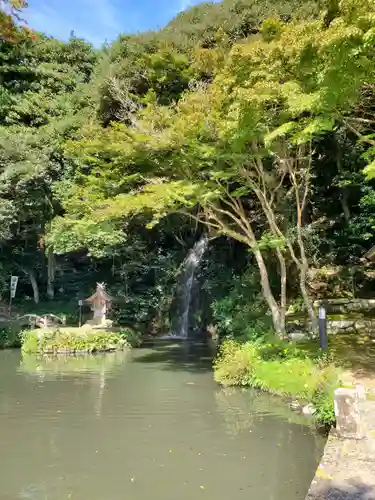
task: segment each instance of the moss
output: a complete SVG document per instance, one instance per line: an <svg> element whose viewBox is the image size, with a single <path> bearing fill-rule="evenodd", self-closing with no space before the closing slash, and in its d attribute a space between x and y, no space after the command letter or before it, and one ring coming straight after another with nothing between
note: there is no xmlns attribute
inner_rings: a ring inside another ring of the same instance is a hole
<svg viewBox="0 0 375 500"><path fill-rule="evenodd" d="M315 416L318 422L325 425L334 422L333 391L338 385L339 373L336 367L325 359L319 358L315 359L306 355L304 351L300 351L292 344L284 343L284 349L280 350L280 341L276 342L277 348L273 349L273 345L263 345L249 342L244 344L240 344L234 341L225 341L222 346L214 365L214 376L216 381L224 385L248 386L266 391L273 394L301 398L308 403L312 403L316 409ZM270 350L275 352L274 356L269 359L268 354Z"/></svg>
<svg viewBox="0 0 375 500"><path fill-rule="evenodd" d="M40 329L25 331L22 334L22 352L28 354L59 354L64 353L68 354L81 353L103 352L116 350L120 350L130 347L129 343L120 333L100 330L90 330L82 328L55 328L53 329Z"/></svg>
<svg viewBox="0 0 375 500"><path fill-rule="evenodd" d="M363 315L360 313L347 313L337 314L331 313L333 314L328 313L327 316L328 321L338 321L355 320L362 319Z"/></svg>

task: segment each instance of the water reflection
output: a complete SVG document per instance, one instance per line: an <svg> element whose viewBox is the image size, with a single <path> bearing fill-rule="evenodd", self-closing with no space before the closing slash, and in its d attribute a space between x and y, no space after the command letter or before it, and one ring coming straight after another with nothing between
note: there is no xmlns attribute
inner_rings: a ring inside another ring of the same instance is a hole
<svg viewBox="0 0 375 500"><path fill-rule="evenodd" d="M321 445L324 440L323 436L314 432L314 425L312 420L307 418L298 412L292 411L282 398L276 397L262 392L245 389L231 388L223 388L215 392L215 397L218 410L222 415L225 421L228 434L239 439L244 432L252 432L261 426L264 419L278 419L289 423L288 432L281 434L275 436L275 445L282 449L282 444L278 440L284 441L287 436L290 443L293 438L293 429L299 428L305 429L305 433L313 435L315 440L315 459L317 464L320 462L322 449Z"/></svg>
<svg viewBox="0 0 375 500"><path fill-rule="evenodd" d="M298 418L276 399L248 391L234 390L220 390L213 380L207 352L199 355L187 345L170 347L164 345L159 348L135 350L131 353L117 353L101 356L73 358L20 359L19 353L0 353L0 443L6 452L0 455L1 500L135 500L151 498L155 500L190 500L198 495L207 500L216 500L229 497L233 500L256 498L264 500L303 500L315 470L318 452L324 445L309 427L292 419Z"/></svg>
<svg viewBox="0 0 375 500"><path fill-rule="evenodd" d="M285 402L280 398L256 391L246 389L228 388L224 388L215 392L215 397L218 409L223 416L227 425L227 429L229 433L235 436L246 430L250 430L261 422L265 416L272 416L280 418L291 424L296 424L305 426L309 426L311 422L299 413L292 411Z"/></svg>
<svg viewBox="0 0 375 500"><path fill-rule="evenodd" d="M120 366L129 358L129 354L126 350L112 353L91 355L69 356L46 356L40 357L28 355L22 357L19 368L20 372L33 376L37 376L41 380L46 378L50 379L72 375L77 377L77 374L93 375L113 372L115 368Z"/></svg>

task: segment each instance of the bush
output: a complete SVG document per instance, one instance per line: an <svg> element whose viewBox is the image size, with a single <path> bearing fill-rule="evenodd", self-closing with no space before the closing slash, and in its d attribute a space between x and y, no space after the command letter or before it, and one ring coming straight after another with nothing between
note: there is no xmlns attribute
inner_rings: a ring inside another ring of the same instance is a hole
<svg viewBox="0 0 375 500"><path fill-rule="evenodd" d="M120 332L119 331L120 336L124 339L133 347L140 347L140 346L142 342L141 338L142 336L140 332L132 330L131 328L122 328Z"/></svg>
<svg viewBox="0 0 375 500"><path fill-rule="evenodd" d="M272 323L271 318L267 313L267 307L260 292L259 281L259 277L250 269L245 272L242 276L232 278L231 288L225 296L213 301L212 306L213 319L221 337L230 337L247 341L252 341L269 336L272 328Z"/></svg>
<svg viewBox="0 0 375 500"><path fill-rule="evenodd" d="M276 340L265 344L257 342L249 342L241 344L233 340L224 341L214 365L214 376L216 381L224 385L248 386L260 389L276 395L292 396L313 404L316 410L314 416L319 424L327 425L334 423L333 398L333 393L338 384L339 375L336 367L332 364L308 357L305 353L299 350L294 344Z"/></svg>
<svg viewBox="0 0 375 500"><path fill-rule="evenodd" d="M252 382L256 367L260 360L259 353L255 345L247 343L240 346L235 340L226 340L222 345L219 354L214 363L214 379L224 385L233 385L252 386Z"/></svg>
<svg viewBox="0 0 375 500"><path fill-rule="evenodd" d="M306 353L299 348L296 344L282 340L273 336L268 335L261 341L257 342L257 346L260 355L262 359L266 361L271 360L285 359L298 358L303 359L307 357Z"/></svg>
<svg viewBox="0 0 375 500"><path fill-rule="evenodd" d="M20 337L18 331L10 327L2 326L4 327L0 327L0 349L13 348L20 347L21 343Z"/></svg>
<svg viewBox="0 0 375 500"><path fill-rule="evenodd" d="M118 333L99 330L91 330L83 328L56 328L54 329L40 329L25 331L22 334L22 352L28 354L46 354L71 353L84 352L88 353L118 350L130 347L130 343Z"/></svg>

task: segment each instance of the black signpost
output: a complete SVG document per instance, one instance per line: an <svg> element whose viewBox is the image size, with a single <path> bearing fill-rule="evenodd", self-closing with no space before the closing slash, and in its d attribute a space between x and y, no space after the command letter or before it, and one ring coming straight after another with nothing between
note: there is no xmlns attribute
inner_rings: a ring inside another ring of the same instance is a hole
<svg viewBox="0 0 375 500"><path fill-rule="evenodd" d="M325 352L327 351L328 343L327 327L326 308L324 304L322 304L319 308L319 331L320 345L321 349Z"/></svg>

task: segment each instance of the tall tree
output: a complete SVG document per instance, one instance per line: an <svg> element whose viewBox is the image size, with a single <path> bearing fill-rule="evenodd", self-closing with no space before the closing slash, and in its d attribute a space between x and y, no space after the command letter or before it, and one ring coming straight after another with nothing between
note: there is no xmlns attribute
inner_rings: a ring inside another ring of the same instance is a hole
<svg viewBox="0 0 375 500"><path fill-rule="evenodd" d="M288 25L277 19L266 21L261 29L262 37L233 48L223 68L205 92L201 90L189 92L172 108L163 107L155 101L138 110L136 126L116 125L106 130L87 130L87 139L70 145L70 151L85 163L85 174L65 192L65 217L54 222L53 240L58 247L62 226L75 231L75 238L80 237L81 244L91 236L94 220L102 230L96 232L97 242L108 233L119 236L122 230L116 231L122 218L140 212L152 212L157 220L174 211L183 210L218 233L228 235L249 246L259 267L263 292L270 309L276 331L283 336L285 332L286 287L288 262L293 262L298 274L300 290L314 330L317 324L306 282L311 260L307 252L306 241L308 220L306 210L310 204L312 167L318 159L315 153L315 142L321 135L330 134L337 125L348 126L347 116L360 100L363 87L374 79L370 39L373 35L373 21L369 13L371 0L364 7L348 0L342 3L336 22L328 24L321 20ZM279 262L280 286L276 293L271 289L265 254L271 249ZM97 136L94 144L90 138L94 132Z"/></svg>

